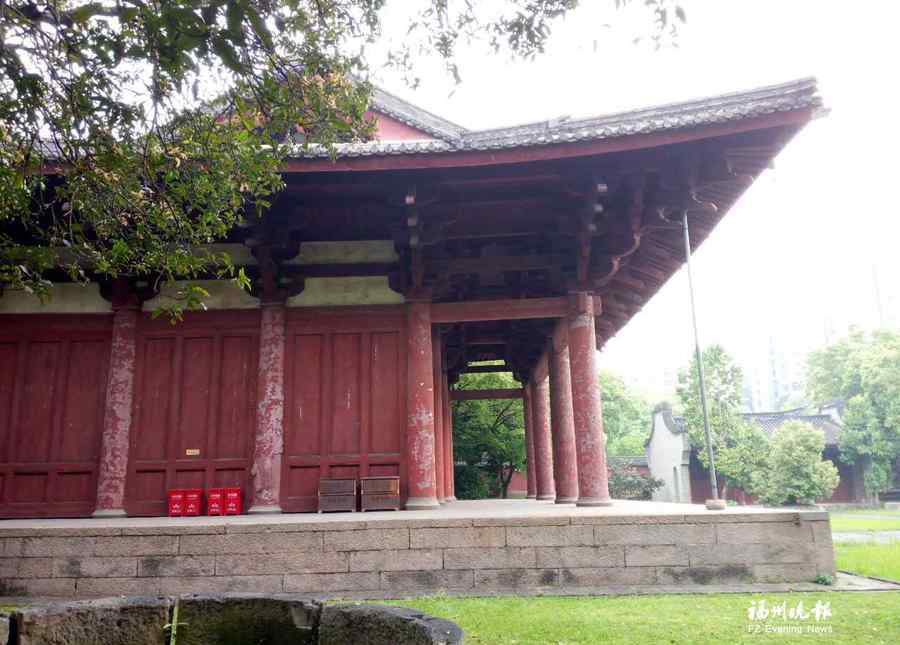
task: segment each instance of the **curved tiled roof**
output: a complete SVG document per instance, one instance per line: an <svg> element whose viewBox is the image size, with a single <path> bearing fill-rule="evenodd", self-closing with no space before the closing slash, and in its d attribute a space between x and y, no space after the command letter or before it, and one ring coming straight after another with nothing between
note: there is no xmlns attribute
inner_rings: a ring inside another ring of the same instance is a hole
<svg viewBox="0 0 900 645"><path fill-rule="evenodd" d="M818 95L815 78L806 78L787 83L689 101L582 119L558 119L508 127L483 130L468 130L419 108L381 90L376 90L373 96L373 108L438 138L395 142L372 142L337 144L333 152L339 157L378 156L491 150L611 139L628 135L646 134L733 122L766 115L803 109L820 109L823 103ZM300 158L333 157L331 150L324 146L295 147L294 156Z"/></svg>
<svg viewBox="0 0 900 645"><path fill-rule="evenodd" d="M741 415L746 419L757 425L770 436L787 421L799 421L807 423L824 433L826 445L837 445L840 431L840 427L828 414L804 415L799 409L780 412L748 413Z"/></svg>

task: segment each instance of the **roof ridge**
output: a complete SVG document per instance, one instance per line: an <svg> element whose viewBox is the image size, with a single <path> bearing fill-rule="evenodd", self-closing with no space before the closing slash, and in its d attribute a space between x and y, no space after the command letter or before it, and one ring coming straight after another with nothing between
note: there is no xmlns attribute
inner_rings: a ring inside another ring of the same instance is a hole
<svg viewBox="0 0 900 645"><path fill-rule="evenodd" d="M378 86L372 85L371 108L383 113L405 124L447 141L452 142L458 141L463 134L470 131L466 128L441 116L437 115Z"/></svg>
<svg viewBox="0 0 900 645"><path fill-rule="evenodd" d="M663 112L685 112L704 107L709 108L752 100L761 100L777 96L783 96L797 93L816 92L816 77L804 77L796 80L740 91L736 91L681 101L677 101L577 118L558 117L513 125L477 130L470 130L465 133L465 140L475 140L481 135L496 135L528 128L545 126L548 132L553 131L557 132L597 124L627 120L636 120Z"/></svg>

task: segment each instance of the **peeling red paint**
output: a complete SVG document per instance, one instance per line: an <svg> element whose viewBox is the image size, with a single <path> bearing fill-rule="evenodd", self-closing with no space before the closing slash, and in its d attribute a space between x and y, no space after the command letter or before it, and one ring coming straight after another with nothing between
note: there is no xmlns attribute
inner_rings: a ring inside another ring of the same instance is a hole
<svg viewBox="0 0 900 645"><path fill-rule="evenodd" d="M445 491L448 501L456 501L454 483L454 465L452 430L452 415L450 409L450 401L448 379L446 371L442 371L441 376L441 386L443 394L442 401L443 432L445 437L444 444L445 457L444 458L444 469Z"/></svg>
<svg viewBox="0 0 900 645"><path fill-rule="evenodd" d="M554 500L556 496L553 473L553 464L549 400L549 379L545 376L539 380L535 380L532 386L533 404L532 414L535 467L538 500ZM543 375L547 374L546 354L538 362L535 372Z"/></svg>
<svg viewBox="0 0 900 645"><path fill-rule="evenodd" d="M523 400L525 432L526 440L526 462L527 484L527 498L536 499L537 492L534 450L533 425L532 416L532 392L530 384L526 384L523 390L524 395Z"/></svg>
<svg viewBox="0 0 900 645"><path fill-rule="evenodd" d="M552 339L548 344L550 385L551 430L552 438L554 474L557 503L576 503L579 489L575 434L567 328L564 322L557 325Z"/></svg>
<svg viewBox="0 0 900 645"><path fill-rule="evenodd" d="M442 402L443 396L441 364L441 348L440 339L437 334L432 334L433 339L432 354L434 405L435 466L436 486L436 496L439 502L443 503L447 502L445 458L445 434L443 430L443 423L444 419Z"/></svg>
<svg viewBox="0 0 900 645"><path fill-rule="evenodd" d="M605 440L602 423L600 390L596 360L596 345L592 296L588 293L578 293L571 296L572 309L568 319L568 336L571 382L579 492L578 505L604 505L610 503L605 452Z"/></svg>
<svg viewBox="0 0 900 645"><path fill-rule="evenodd" d="M285 306L280 303L264 303L261 312L257 410L252 472L253 491L251 512L264 510L276 512L280 509L280 491L283 447L284 393L285 317Z"/></svg>
<svg viewBox="0 0 900 645"><path fill-rule="evenodd" d="M430 313L430 304L425 302L413 302L408 304L408 329L407 333L408 351L407 425L406 438L409 487L407 507L437 507L435 459L434 386Z"/></svg>
<svg viewBox="0 0 900 645"><path fill-rule="evenodd" d="M114 314L100 459L98 475L96 513L103 514L124 513L124 500L132 415L136 349L136 331L139 312L136 307L117 308Z"/></svg>

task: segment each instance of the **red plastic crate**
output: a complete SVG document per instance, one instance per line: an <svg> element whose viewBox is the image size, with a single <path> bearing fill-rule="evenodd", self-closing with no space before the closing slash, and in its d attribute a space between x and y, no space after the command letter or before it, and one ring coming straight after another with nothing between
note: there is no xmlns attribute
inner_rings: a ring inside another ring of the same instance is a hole
<svg viewBox="0 0 900 645"><path fill-rule="evenodd" d="M196 489L183 489L184 495L184 510L183 515L188 516L196 516L200 515L202 508L203 490L198 488Z"/></svg>
<svg viewBox="0 0 900 645"><path fill-rule="evenodd" d="M224 489L220 488L210 488L207 492L207 516L224 515Z"/></svg>
<svg viewBox="0 0 900 645"><path fill-rule="evenodd" d="M240 515L242 510L241 495L241 487L229 487L221 489L224 493L224 515Z"/></svg>
<svg viewBox="0 0 900 645"><path fill-rule="evenodd" d="M183 489L171 489L167 491L167 511L169 516L182 516L184 513L184 508L185 502Z"/></svg>

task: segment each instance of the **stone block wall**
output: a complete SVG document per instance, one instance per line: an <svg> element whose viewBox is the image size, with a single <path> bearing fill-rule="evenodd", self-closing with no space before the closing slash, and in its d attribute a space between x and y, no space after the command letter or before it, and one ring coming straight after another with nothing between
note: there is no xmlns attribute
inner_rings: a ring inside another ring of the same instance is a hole
<svg viewBox="0 0 900 645"><path fill-rule="evenodd" d="M834 575L835 568L828 513L815 511L738 513L729 511L719 514L628 516L571 514L557 517L406 519L399 513L395 519L234 524L220 523L180 525L161 521L157 527L0 529L0 590L2 594L76 597L226 592L287 593L350 597L394 597L438 592L481 594L506 592L545 593L609 588L730 583L812 582L818 575Z"/></svg>

